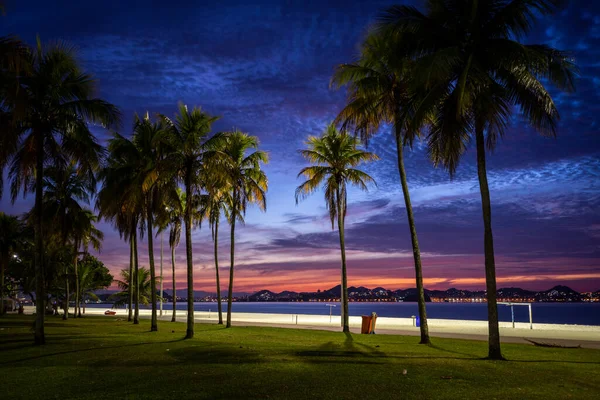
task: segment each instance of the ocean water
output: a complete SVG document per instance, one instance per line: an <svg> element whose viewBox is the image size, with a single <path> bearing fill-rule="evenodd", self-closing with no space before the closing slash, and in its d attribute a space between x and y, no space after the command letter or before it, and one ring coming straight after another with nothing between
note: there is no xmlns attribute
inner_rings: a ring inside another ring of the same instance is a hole
<svg viewBox="0 0 600 400"><path fill-rule="evenodd" d="M594 325L600 326L600 303L532 303L532 316L535 323ZM336 306L331 308L332 315L340 315L340 304L335 302L330 303L312 302L234 302L232 308L233 312L250 313L296 314L329 315L331 309L325 304L332 304ZM428 318L436 319L487 320L487 305L483 303L426 303ZM349 312L351 316L368 315L372 312L376 312L378 316L387 317L409 318L418 315L417 303L349 302ZM514 306L515 322L529 322L528 306ZM212 302L196 302L193 308L198 311L217 311L217 304ZM510 306L498 305L500 321L511 322ZM187 308L186 303L181 302L176 304L179 311ZM163 303L163 310L172 310L172 303ZM107 304L90 304L89 307L107 308ZM227 311L227 304L223 301L223 311ZM145 309L151 308L145 305Z"/></svg>

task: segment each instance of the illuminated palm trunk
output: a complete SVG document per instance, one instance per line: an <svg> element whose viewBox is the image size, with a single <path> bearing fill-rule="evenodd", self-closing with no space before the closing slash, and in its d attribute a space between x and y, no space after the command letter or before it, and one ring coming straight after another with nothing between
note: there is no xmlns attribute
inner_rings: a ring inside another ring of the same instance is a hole
<svg viewBox="0 0 600 400"><path fill-rule="evenodd" d="M44 285L45 269L43 263L43 221L42 216L43 184L44 152L44 137L41 131L35 131L36 149L36 176L35 215L36 213L35 230L35 256L36 296L36 315L34 329L34 338L36 346L45 344L44 320L45 318L45 294Z"/></svg>
<svg viewBox="0 0 600 400"><path fill-rule="evenodd" d="M501 351L498 317L496 280L494 252L491 216L491 204L486 170L485 149L485 141L482 127L476 127L477 162L478 175L482 204L482 208L484 227L484 245L487 305L488 311L488 321L489 341L488 358L493 359L503 359Z"/></svg>
<svg viewBox="0 0 600 400"><path fill-rule="evenodd" d="M150 281L151 289L151 300L152 304L151 321L151 331L158 331L157 322L157 304L156 281L156 275L154 259L153 244L153 225L152 221L153 217L152 213L150 209L150 201L148 201L147 221L148 237L148 248L151 282Z"/></svg>
<svg viewBox="0 0 600 400"><path fill-rule="evenodd" d="M230 267L229 282L228 301L228 305L226 326L227 328L231 327L231 319L233 290L234 268L235 241L235 224L237 204L235 203L234 204L231 217L231 225L230 252ZM234 202L235 202L236 194L234 190Z"/></svg>
<svg viewBox="0 0 600 400"><path fill-rule="evenodd" d="M420 333L421 337L420 344L430 344L424 292L422 267L420 251L414 218L404 164L402 135L397 131L395 136L396 140L398 163L398 167L407 213L408 221L411 237L415 270L415 275L418 299L418 307L420 322Z"/></svg>
<svg viewBox="0 0 600 400"><path fill-rule="evenodd" d="M172 313L172 317L171 322L176 322L176 287L175 266L175 246L172 246L171 249L172 271L172 306L173 308Z"/></svg>
<svg viewBox="0 0 600 400"><path fill-rule="evenodd" d="M136 221L133 232L134 252L134 276L130 278L130 285L134 285L134 298L135 304L134 319L133 324L139 324L139 302L140 298L139 277L139 262L138 258L137 237L137 223Z"/></svg>
<svg viewBox="0 0 600 400"><path fill-rule="evenodd" d="M215 220L214 247L214 253L216 276L217 302L218 308L218 324L222 325L223 323L222 314L222 310L221 293L219 272L218 259L218 235L219 219Z"/></svg>
<svg viewBox="0 0 600 400"><path fill-rule="evenodd" d="M132 308L133 304L133 278L134 274L133 270L134 266L134 244L133 239L131 236L129 241L130 245L130 255L129 274L128 297L128 322L131 322L133 318L133 312Z"/></svg>
<svg viewBox="0 0 600 400"><path fill-rule="evenodd" d="M341 255L341 311L343 332L349 332L348 296L347 279L346 256L345 250L344 227L344 217L345 213L340 196L339 189L336 192L337 209L338 219L338 226Z"/></svg>
<svg viewBox="0 0 600 400"><path fill-rule="evenodd" d="M192 172L189 168L186 172L186 182L185 186L186 190L185 222L186 251L187 267L187 322L186 339L191 339L194 335L194 313L193 272L192 245L191 230L192 220L191 213L192 191L191 176Z"/></svg>

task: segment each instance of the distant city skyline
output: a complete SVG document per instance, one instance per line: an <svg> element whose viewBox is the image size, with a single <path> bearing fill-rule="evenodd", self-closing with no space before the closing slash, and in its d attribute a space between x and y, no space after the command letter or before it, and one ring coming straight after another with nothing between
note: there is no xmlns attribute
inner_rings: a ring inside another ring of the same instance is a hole
<svg viewBox="0 0 600 400"><path fill-rule="evenodd" d="M336 231L332 231L321 193L295 206L294 189L301 181L295 177L305 162L297 153L309 135L319 135L344 104L345 92L329 90L329 80L336 64L353 61L361 37L379 12L391 4L410 3L386 1L281 4L273 1L255 5L228 1L203 5L190 1L174 1L150 7L112 0L100 3L21 1L6 1L0 34L15 34L32 45L38 33L44 42L63 39L79 47L83 66L98 78L99 95L121 108L125 120L118 132L130 136L133 112L174 114L178 100L223 117L214 125L214 132L236 127L260 138L261 148L270 152L271 162L264 168L270 180L266 214L251 208L237 239L235 293L262 290L322 291L340 283L339 244ZM502 142L488 159L498 287L517 286L531 290L545 290L560 283L581 292L600 290L600 24L600 4L572 0L564 10L551 18L542 19L527 42L546 43L571 52L581 70L575 95L553 93L561 116L557 139L539 137L515 114ZM431 167L422 143L417 143L413 152L407 153L406 166L423 258L424 285L429 289L481 289L485 288L482 221L474 149L466 155L452 182L445 171ZM350 192L346 232L349 285L403 289L415 287L411 245L390 133L384 130L368 146L382 158L366 168L379 184L368 193ZM194 233L195 290L214 291L214 267L211 235L205 225ZM110 225L103 222L98 226L106 235L99 257L115 276L129 264L129 248ZM31 196L11 204L6 180L0 210L16 215L28 211L34 202ZM220 237L220 260L223 288L227 287L229 231L223 222ZM178 290L185 287L185 246L179 245L176 259ZM165 234L164 261L165 288L170 285L171 254ZM147 244L139 243L140 265L147 265ZM160 261L160 234L154 248L158 273ZM95 133L104 144L110 133L94 127Z"/></svg>

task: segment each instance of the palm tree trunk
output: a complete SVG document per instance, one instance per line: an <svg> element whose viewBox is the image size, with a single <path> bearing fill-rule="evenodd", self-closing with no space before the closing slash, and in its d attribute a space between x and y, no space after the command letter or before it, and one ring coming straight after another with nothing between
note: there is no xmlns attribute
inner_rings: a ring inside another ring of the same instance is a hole
<svg viewBox="0 0 600 400"><path fill-rule="evenodd" d="M65 268L65 292L64 309L63 320L67 320L68 319L69 305L69 294L70 296L69 289L68 266L68 264Z"/></svg>
<svg viewBox="0 0 600 400"><path fill-rule="evenodd" d="M137 220L135 224L134 223L133 236L132 234L134 245L134 271L133 280L130 275L130 285L134 285L134 298L135 306L134 317L133 324L139 324L139 302L140 298L139 277L138 278L139 272L138 247L137 244Z"/></svg>
<svg viewBox="0 0 600 400"><path fill-rule="evenodd" d="M43 222L42 209L43 187L44 147L44 137L41 131L35 132L37 160L36 161L36 184L35 207L36 214L35 231L35 265L36 287L36 297L38 300L36 303L36 316L34 332L35 345L41 345L45 344L44 322L45 316L45 303L44 282L45 274L43 262Z"/></svg>
<svg viewBox="0 0 600 400"><path fill-rule="evenodd" d="M191 225L192 221L191 214L192 191L191 178L192 171L188 170L186 173L186 178L185 187L186 191L185 220L186 251L187 267L187 322L186 339L191 339L194 335L194 296L193 287L194 283L193 276L192 240L191 233Z"/></svg>
<svg viewBox="0 0 600 400"><path fill-rule="evenodd" d="M10 256L8 253L6 255L2 255L2 257L0 260L0 311L0 315L4 315L5 313L4 295L5 281L5 265L8 265L8 261Z"/></svg>
<svg viewBox="0 0 600 400"><path fill-rule="evenodd" d="M219 218L215 221L214 242L214 253L216 276L217 302L218 308L218 324L221 325L223 324L222 314L222 310L221 293L219 272L218 259L218 234Z"/></svg>
<svg viewBox="0 0 600 400"><path fill-rule="evenodd" d="M158 331L157 322L157 303L156 282L156 278L154 258L153 247L153 240L152 219L153 217L149 202L148 201L147 214L147 222L148 248L150 271L151 283L150 281L151 289L151 300L152 304L151 323L151 331Z"/></svg>
<svg viewBox="0 0 600 400"><path fill-rule="evenodd" d="M133 284L132 286L133 278L132 280L133 274L134 252L133 240L131 236L129 241L130 245L130 254L129 275L128 296L128 322L132 322L133 309L132 311L133 299Z"/></svg>
<svg viewBox="0 0 600 400"><path fill-rule="evenodd" d="M74 318L81 317L80 302L81 301L80 296L80 290L78 268L78 253L79 245L77 241L75 243L75 257L74 261L75 283L75 295L74 314Z"/></svg>
<svg viewBox="0 0 600 400"><path fill-rule="evenodd" d="M163 233L161 230L160 241L160 294L159 298L160 308L160 315L162 318L163 312L163 297L164 299L163 289L164 285L163 284L164 281L163 276Z"/></svg>
<svg viewBox="0 0 600 400"><path fill-rule="evenodd" d="M501 351L498 319L496 279L491 216L491 204L486 170L485 151L485 141L482 127L476 127L477 162L478 174L481 195L484 226L484 243L485 265L488 317L489 341L489 347L488 358L493 359L503 359Z"/></svg>
<svg viewBox="0 0 600 400"><path fill-rule="evenodd" d="M418 295L418 306L420 321L420 331L421 337L420 344L430 344L430 339L428 329L425 300L422 269L420 251L413 213L404 165L402 136L400 132L396 132L396 139L398 162L398 167L407 213L412 245L415 270L416 284Z"/></svg>
<svg viewBox="0 0 600 400"><path fill-rule="evenodd" d="M236 196L234 191L234 205L231 216L230 246L230 272L229 276L228 297L228 304L227 315L226 328L231 328L231 315L232 307L233 289L234 267L235 241L235 232L236 210L237 209Z"/></svg>
<svg viewBox="0 0 600 400"><path fill-rule="evenodd" d="M343 332L349 332L348 296L347 277L344 230L344 221L345 213L343 208L339 189L336 189L336 194L338 221L338 227L340 243L341 257L341 280L342 320Z"/></svg>
<svg viewBox="0 0 600 400"><path fill-rule="evenodd" d="M176 322L176 287L175 266L175 246L171 247L172 270L172 301L173 305L172 316L171 322Z"/></svg>

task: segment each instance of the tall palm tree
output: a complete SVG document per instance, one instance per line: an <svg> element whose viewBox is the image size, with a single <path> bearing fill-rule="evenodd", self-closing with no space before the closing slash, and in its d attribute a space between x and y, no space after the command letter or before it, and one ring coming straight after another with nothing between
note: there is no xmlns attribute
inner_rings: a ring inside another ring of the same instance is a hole
<svg viewBox="0 0 600 400"><path fill-rule="evenodd" d="M215 143L218 151L217 161L218 169L223 175L217 179L224 179L224 186L228 191L226 202L230 202L229 212L230 234L230 265L227 318L226 327L231 327L231 314L233 293L235 256L235 230L236 222L243 223L246 210L248 204L257 204L261 210L266 211L266 192L268 188L268 181L265 173L261 168L261 164L267 164L269 155L264 151L258 150L259 142L257 137L236 130L222 134ZM246 154L253 149L255 150L249 154Z"/></svg>
<svg viewBox="0 0 600 400"><path fill-rule="evenodd" d="M190 112L186 105L180 104L178 113L173 121L164 115L159 116L163 120L165 127L165 133L161 141L171 150L167 155L167 162L179 181L184 184L185 196L184 218L187 268L187 323L186 338L191 339L194 335L194 322L193 263L191 230L192 232L193 195L201 184L197 179L203 164L207 148L208 136L210 132L212 123L218 119L204 112L200 108L194 107Z"/></svg>
<svg viewBox="0 0 600 400"><path fill-rule="evenodd" d="M66 247L68 240L74 239L74 226L80 213L83 209L79 202L89 203L91 194L95 193L95 180L86 175L79 174L74 164L67 165L57 165L47 168L44 181L43 207L45 218L49 226L53 226L58 235L57 239L62 247ZM69 297L70 297L68 263L65 263L65 302L63 320L68 319Z"/></svg>
<svg viewBox="0 0 600 400"><path fill-rule="evenodd" d="M129 139L116 132L109 141L108 146L109 155L107 165L102 171L100 176L102 187L98 194L96 205L101 217L113 222L124 239L129 241L130 247L130 275L135 277L139 268L137 239L144 208L144 197L138 171L139 161L139 153L134 143ZM129 312L128 321L132 320L132 309L134 309L133 324L139 324L139 292L134 285L129 287Z"/></svg>
<svg viewBox="0 0 600 400"><path fill-rule="evenodd" d="M5 291L5 272L11 256L15 255L18 248L23 240L23 226L17 217L5 214L4 212L0 212L0 316L5 313L4 301Z"/></svg>
<svg viewBox="0 0 600 400"><path fill-rule="evenodd" d="M137 163L136 167L137 179L142 184L141 188L144 199L144 217L146 222L150 271L152 291L151 298L152 298L151 331L157 331L157 309L156 276L154 257L153 236L154 219L156 214L164 211L164 199L167 192L165 186L174 180L164 178L169 175L162 170L163 155L161 148L160 136L164 130L162 118L154 122L150 120L149 114L147 113L142 120L136 115L134 119L134 132L132 142L137 152Z"/></svg>
<svg viewBox="0 0 600 400"><path fill-rule="evenodd" d="M363 141L367 141L378 132L382 123L391 124L396 147L398 169L404 198L412 244L420 321L421 344L430 344L425 301L421 256L404 163L404 146L410 147L418 133L419 126L414 127L411 112L411 103L415 97L410 91L408 81L411 75L410 61L397 56L388 42L380 35L370 34L363 45L360 58L356 63L339 65L336 70L332 79L332 85L338 87L348 84L348 98L347 103L334 122L341 123L344 130L351 126L360 135Z"/></svg>
<svg viewBox="0 0 600 400"><path fill-rule="evenodd" d="M576 69L568 55L547 45L523 44L519 42L530 30L538 16L550 14L557 10L558 0L429 0L425 14L413 7L403 6L392 7L381 16L378 29L394 42L394 51L415 61L413 89L428 92L416 105L416 115L433 115L428 136L429 151L435 164L442 164L453 175L471 137L475 135L479 184L481 194L484 229L484 246L489 335L488 358L502 359L498 324L496 278L491 217L491 207L486 167L486 146L491 151L507 127L512 106L517 106L526 119L542 134L555 136L559 115L555 105L543 82L551 82L561 90L573 91Z"/></svg>
<svg viewBox="0 0 600 400"><path fill-rule="evenodd" d="M323 133L321 137L310 136L307 142L307 149L301 150L302 156L314 165L303 168L298 175L306 177L306 181L296 188L296 204L301 199L313 193L322 185L324 190L326 205L329 212L333 230L337 218L341 255L341 286L342 324L344 333L349 331L348 296L344 227L347 205L347 187L348 183L366 191L368 190L367 184L376 182L368 174L356 168L362 163L377 160L378 156L372 153L357 148L359 142L357 138L341 133L336 129L334 124L330 124Z"/></svg>
<svg viewBox="0 0 600 400"><path fill-rule="evenodd" d="M5 166L10 158L10 171L12 200L15 200L20 190L29 191L35 190L35 207L36 213L35 236L36 294L40 300L44 298L43 225L42 207L44 167L51 161L56 164L67 159L73 160L83 168L94 170L100 163L102 156L102 149L89 129L87 123L91 122L109 126L118 123L120 115L116 107L103 100L93 97L95 89L95 81L90 75L83 72L78 63L75 50L71 47L61 43L44 47L38 39L37 46L28 58L28 72L19 77L19 102L3 102L4 110L14 115L12 128L5 133L11 139L3 139L11 143L20 143L9 152L2 152L1 166ZM45 344L44 325L44 301L38 301L34 334L36 344Z"/></svg>
<svg viewBox="0 0 600 400"><path fill-rule="evenodd" d="M218 239L219 225L222 212L230 223L231 221L229 212L232 204L230 193L226 188L225 183L213 179L207 188L208 194L204 195L201 200L201 209L202 219L207 219L211 228L214 247L214 254L216 281L217 304L218 310L218 324L223 325L222 311L221 290L218 259Z"/></svg>

